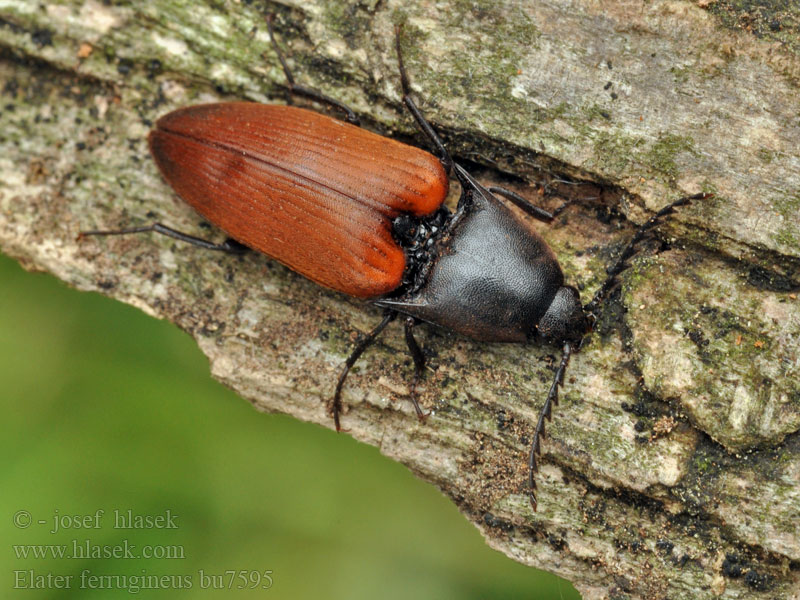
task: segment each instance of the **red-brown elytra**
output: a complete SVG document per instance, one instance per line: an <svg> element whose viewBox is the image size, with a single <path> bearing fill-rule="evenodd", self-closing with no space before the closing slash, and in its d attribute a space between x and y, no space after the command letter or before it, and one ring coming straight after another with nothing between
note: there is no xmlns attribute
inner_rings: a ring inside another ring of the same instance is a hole
<svg viewBox="0 0 800 600"><path fill-rule="evenodd" d="M81 236L122 234L154 231L212 250L235 252L247 247L268 255L322 286L368 300L385 309L384 319L358 342L343 366L333 397L332 410L336 429L340 429L341 389L352 364L398 314L405 318L405 338L416 368L410 396L419 418L424 417L414 390L426 360L412 333L415 325L424 321L484 342L536 343L562 346L562 357L535 426L529 457L528 495L536 510L535 481L540 444L569 360L591 329L598 308L642 236L676 207L711 194L698 194L671 202L640 227L619 256L592 300L584 306L575 287L566 285L557 258L527 218L509 208L500 195L540 221L550 222L554 217L513 192L500 188L485 188L455 162L410 95L410 88L400 51L399 30L395 30L403 102L439 156L359 128L352 110L317 91L296 84L274 37L270 18L269 31L291 91L343 110L347 123L306 109L245 102L207 104L179 109L159 119L149 138L151 152L161 173L181 198L233 238L218 245L159 224L111 231L83 231ZM450 174L454 174L463 189L455 212L444 207Z"/></svg>

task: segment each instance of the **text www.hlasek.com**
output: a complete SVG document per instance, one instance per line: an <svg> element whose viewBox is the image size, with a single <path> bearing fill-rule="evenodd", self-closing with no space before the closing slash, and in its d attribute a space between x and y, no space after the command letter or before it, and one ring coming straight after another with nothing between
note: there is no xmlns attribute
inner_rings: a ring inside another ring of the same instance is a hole
<svg viewBox="0 0 800 600"><path fill-rule="evenodd" d="M185 551L183 545L144 545L140 547L125 540L116 544L96 544L87 539L80 541L76 539L69 544L28 544L12 545L13 551L17 559L95 559L185 559Z"/></svg>

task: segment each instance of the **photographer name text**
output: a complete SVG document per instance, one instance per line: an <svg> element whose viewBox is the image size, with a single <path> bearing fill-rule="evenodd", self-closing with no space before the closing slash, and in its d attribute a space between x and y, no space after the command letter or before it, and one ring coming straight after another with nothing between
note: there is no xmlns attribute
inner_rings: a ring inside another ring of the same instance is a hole
<svg viewBox="0 0 800 600"><path fill-rule="evenodd" d="M99 509L92 514L63 514L56 510L51 521L39 520L38 523L43 525L48 523L52 525L50 533L55 534L63 530L94 529L100 529L110 524L114 529L129 530L178 529L177 519L178 515L173 514L169 509L159 514L139 514L130 509L125 510L115 509L108 515L104 509Z"/></svg>

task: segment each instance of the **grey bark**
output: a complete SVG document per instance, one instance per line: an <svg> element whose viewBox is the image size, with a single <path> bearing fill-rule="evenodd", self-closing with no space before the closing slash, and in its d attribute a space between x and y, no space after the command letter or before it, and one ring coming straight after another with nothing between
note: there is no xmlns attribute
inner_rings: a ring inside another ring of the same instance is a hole
<svg viewBox="0 0 800 600"><path fill-rule="evenodd" d="M408 69L425 112L460 159L473 161L482 180L503 182L553 208L564 198L576 200L558 223L542 232L588 300L605 275L603 268L647 213L684 194L712 190L716 198L681 210L626 273L589 346L574 357L543 453L539 511L533 514L524 493L527 440L552 375L553 349L477 343L428 328L421 341L434 350L420 399L432 416L419 423L405 398L411 371L400 328L391 328L347 381L344 423L352 436L375 445L447 494L493 546L513 559L567 576L587 598L798 598L800 585L800 309L800 110L797 14L737 13L732 2L496 2L406 3L384 0L345 3L310 0L260 6L235 1L114 5L66 0L56 5L11 0L0 7L2 110L0 121L0 248L33 270L49 271L79 289L101 291L187 330L210 359L212 374L260 408L332 427L326 404L352 341L379 320L379 310L317 287L263 256L217 257L153 236L75 241L78 230L160 222L208 237L196 214L175 199L147 155L146 136L153 119L178 106L224 98L283 101L283 76L267 38L263 12L274 11L298 79L352 106L370 128L424 143L400 105L391 25L401 22Z"/></svg>

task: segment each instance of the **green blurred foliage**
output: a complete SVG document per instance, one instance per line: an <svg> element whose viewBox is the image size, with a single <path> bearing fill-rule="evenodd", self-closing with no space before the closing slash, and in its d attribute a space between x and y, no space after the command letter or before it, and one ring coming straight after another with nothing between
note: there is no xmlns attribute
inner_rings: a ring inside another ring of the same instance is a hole
<svg viewBox="0 0 800 600"><path fill-rule="evenodd" d="M149 598L191 597L369 599L580 598L568 582L518 564L488 548L479 534L435 488L416 479L407 469L381 456L376 449L330 431L283 416L262 414L209 377L207 363L189 336L130 307L97 295L75 292L49 276L28 274L12 261L0 255L0 399L2 403L0 529L5 546L1 554L2 598L117 598L136 593L120 591L121 581L110 581L112 589L81 589L81 584L96 585L87 575L174 576L191 590L168 578L162 590L143 589L137 594ZM66 544L71 555L73 541L84 548L86 543L114 547L126 544L136 557L148 546L183 558L21 558L25 544ZM175 529L115 529L114 510L142 515L174 515ZM73 575L68 589L56 590L52 580L39 590L14 590L15 582L29 585L33 575ZM75 516L93 516L101 509L100 527L62 528L52 534L56 514L75 526ZM200 571L215 578L225 589L201 589ZM271 589L247 589L252 583L270 584L263 572L270 571ZM231 571L254 579L232 580ZM22 527L26 512L32 516L30 526Z"/></svg>

